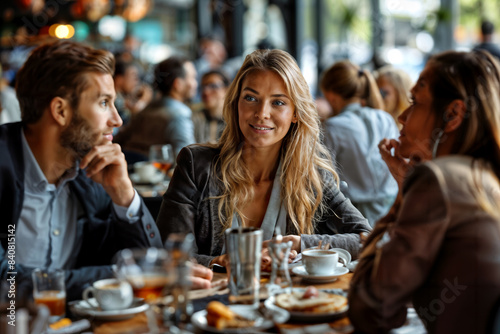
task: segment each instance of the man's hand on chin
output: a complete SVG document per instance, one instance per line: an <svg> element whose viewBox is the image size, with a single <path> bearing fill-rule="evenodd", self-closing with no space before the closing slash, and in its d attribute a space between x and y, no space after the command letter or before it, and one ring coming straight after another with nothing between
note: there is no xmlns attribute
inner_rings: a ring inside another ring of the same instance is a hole
<svg viewBox="0 0 500 334"><path fill-rule="evenodd" d="M114 203L120 206L128 207L132 202L135 193L127 171L127 164L124 155L119 144L113 143L94 146L88 154L80 161L80 169L86 169L86 175L94 181L102 185Z"/></svg>

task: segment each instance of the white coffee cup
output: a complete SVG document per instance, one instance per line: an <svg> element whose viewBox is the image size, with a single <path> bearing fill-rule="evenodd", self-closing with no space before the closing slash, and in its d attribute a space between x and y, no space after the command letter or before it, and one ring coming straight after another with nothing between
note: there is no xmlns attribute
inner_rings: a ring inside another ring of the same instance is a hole
<svg viewBox="0 0 500 334"><path fill-rule="evenodd" d="M157 170L151 163L147 162L139 162L135 164L134 163L134 168L135 172L138 176L140 181L143 182L150 182L157 178Z"/></svg>
<svg viewBox="0 0 500 334"><path fill-rule="evenodd" d="M106 311L111 310L119 310L129 308L133 301L133 291L131 285L127 282L114 279L105 279L94 282L92 286L85 289L82 295L83 299L87 301L93 308L97 305L92 305L89 301L89 294L92 294L101 309Z"/></svg>
<svg viewBox="0 0 500 334"><path fill-rule="evenodd" d="M315 276L325 276L332 275L336 270L339 257L338 253L332 250L310 249L302 252L302 261L308 274Z"/></svg>

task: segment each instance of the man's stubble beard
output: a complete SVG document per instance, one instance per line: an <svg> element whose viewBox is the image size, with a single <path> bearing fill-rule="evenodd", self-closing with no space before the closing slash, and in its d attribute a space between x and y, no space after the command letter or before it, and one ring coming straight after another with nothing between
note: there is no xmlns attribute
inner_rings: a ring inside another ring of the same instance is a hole
<svg viewBox="0 0 500 334"><path fill-rule="evenodd" d="M92 128L87 121L82 118L77 111L71 121L69 126L62 132L60 140L61 145L68 150L69 157L72 161L72 163L82 159L98 142L100 134L99 132L94 132Z"/></svg>

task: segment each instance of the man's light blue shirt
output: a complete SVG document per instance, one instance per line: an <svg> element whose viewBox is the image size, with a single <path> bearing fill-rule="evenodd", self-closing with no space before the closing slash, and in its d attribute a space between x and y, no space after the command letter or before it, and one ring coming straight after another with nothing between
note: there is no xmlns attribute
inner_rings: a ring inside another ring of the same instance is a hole
<svg viewBox="0 0 500 334"><path fill-rule="evenodd" d="M25 165L24 196L23 206L16 230L16 262L25 266L55 269L72 269L81 246L81 239L77 237L77 223L79 218L86 215L75 194L71 190L68 183L76 178L79 170L77 165L64 174L56 185L49 183L38 164L31 150L23 133L22 138L23 157ZM141 202L138 194L135 191L134 199L128 208L119 206L113 203L113 207L117 216L121 220L133 223L138 221Z"/></svg>

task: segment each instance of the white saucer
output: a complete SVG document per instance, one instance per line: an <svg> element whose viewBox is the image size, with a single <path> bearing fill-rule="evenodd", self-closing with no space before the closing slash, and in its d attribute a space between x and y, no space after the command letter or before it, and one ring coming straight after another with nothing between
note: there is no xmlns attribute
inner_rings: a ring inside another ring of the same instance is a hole
<svg viewBox="0 0 500 334"><path fill-rule="evenodd" d="M132 317L137 314L142 312L148 309L149 305L145 303L143 299L139 298L135 298L132 304L129 308L121 310L105 311L99 309L90 305L87 301L83 300L74 301L69 303L69 306L73 314L83 317L90 317L101 320L110 321L115 321L127 319ZM94 298L89 298L90 304L95 305L97 303Z"/></svg>
<svg viewBox="0 0 500 334"><path fill-rule="evenodd" d="M134 173L129 174L130 179L136 184L155 184L160 182L164 179L165 175L158 171L151 175L149 179L147 180L143 180L138 174Z"/></svg>
<svg viewBox="0 0 500 334"><path fill-rule="evenodd" d="M304 265L293 267L292 272L298 276L302 277L305 280L318 283L323 283L332 282L338 279L338 277L342 276L348 273L349 269L342 267L337 267L333 273L329 275L320 275L322 276L308 274L306 270Z"/></svg>

